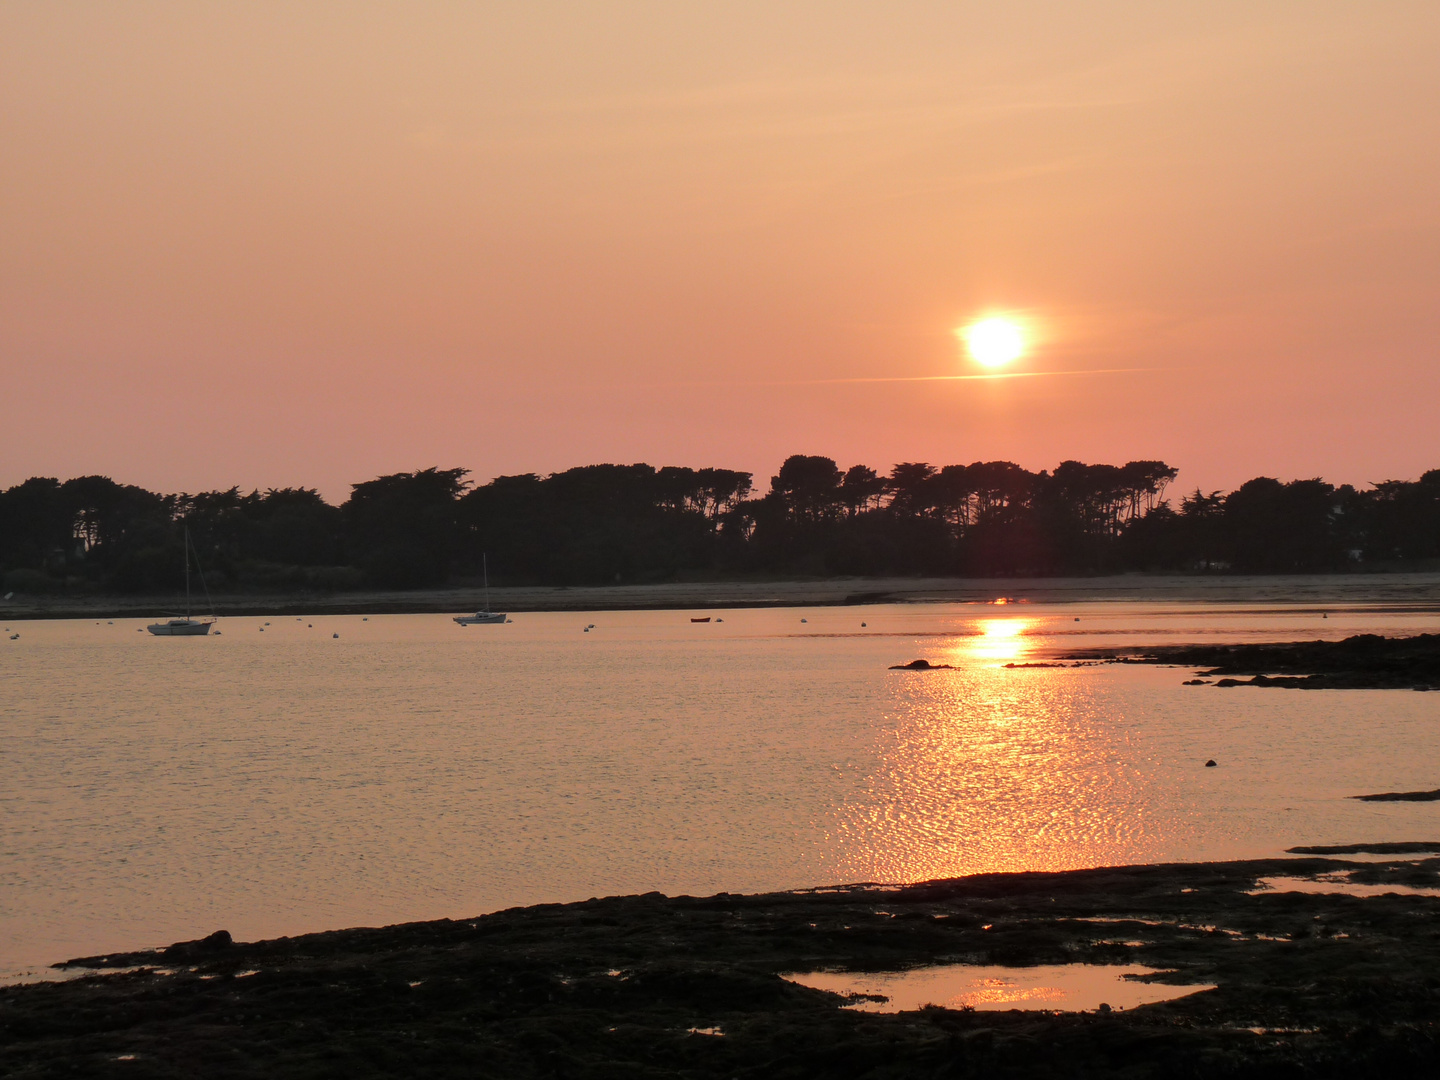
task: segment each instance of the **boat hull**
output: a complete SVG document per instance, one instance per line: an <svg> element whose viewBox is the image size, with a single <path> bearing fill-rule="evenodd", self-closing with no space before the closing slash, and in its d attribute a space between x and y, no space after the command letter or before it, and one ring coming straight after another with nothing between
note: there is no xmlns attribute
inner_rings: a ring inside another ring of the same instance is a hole
<svg viewBox="0 0 1440 1080"><path fill-rule="evenodd" d="M504 613L496 613L488 612L478 612L473 615L455 617L454 621L461 625L471 625L502 624L506 622L508 616Z"/></svg>
<svg viewBox="0 0 1440 1080"><path fill-rule="evenodd" d="M208 635L213 624L211 621L185 620L171 620L164 623L151 624L146 628L153 636L203 636Z"/></svg>

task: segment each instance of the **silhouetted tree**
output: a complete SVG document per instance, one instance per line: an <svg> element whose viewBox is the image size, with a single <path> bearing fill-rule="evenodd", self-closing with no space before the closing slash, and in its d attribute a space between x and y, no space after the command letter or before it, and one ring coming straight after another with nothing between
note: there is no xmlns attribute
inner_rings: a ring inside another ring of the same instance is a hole
<svg viewBox="0 0 1440 1080"><path fill-rule="evenodd" d="M885 482L885 490L889 497L889 509L896 517L914 517L924 515L935 506L931 491L930 483L938 470L926 463L900 463L893 467L890 475Z"/></svg>
<svg viewBox="0 0 1440 1080"><path fill-rule="evenodd" d="M785 460L771 484L771 495L781 504L788 515L800 521L813 522L834 520L845 503L840 489L842 474L832 458L817 456L794 455Z"/></svg>
<svg viewBox="0 0 1440 1080"><path fill-rule="evenodd" d="M1345 564L1345 555L1333 525L1337 507L1336 488L1320 479L1300 480L1284 483L1264 476L1247 482L1224 498L1223 531L1233 568L1245 572L1288 572L1333 569Z"/></svg>
<svg viewBox="0 0 1440 1080"><path fill-rule="evenodd" d="M876 509L885 490L885 482L874 469L858 463L846 470L841 482L841 498L849 516L853 517L863 511Z"/></svg>
<svg viewBox="0 0 1440 1080"><path fill-rule="evenodd" d="M1041 574L1110 572L1123 569L1279 573L1341 569L1356 559L1408 563L1440 557L1440 469L1414 482L1387 480L1364 492L1311 478L1287 483L1261 476L1228 493L1193 491L1173 509L1164 496L1177 471L1159 460L1131 461L1122 466L1067 461L1035 474L1004 460L945 466L903 461L884 478L862 463L843 471L828 457L797 455L785 460L764 497L753 497L751 473L715 468L601 464L551 474L503 476L471 489L464 469L424 469L354 484L348 501L337 509L311 489L223 490L165 496L99 476L31 479L0 493L0 568L9 590L41 591L78 587L150 592L179 588L186 529L211 581L233 588L270 590L429 586L476 575L486 554L495 580L564 584L658 580L686 574L749 572L780 574Z"/></svg>
<svg viewBox="0 0 1440 1080"><path fill-rule="evenodd" d="M58 479L35 477L0 493L0 565L11 570L23 568L39 573L58 561L62 564L74 539L74 521L71 509L61 494L62 486Z"/></svg>
<svg viewBox="0 0 1440 1080"><path fill-rule="evenodd" d="M1418 482L1385 481L1376 485L1368 500L1360 499L1354 510L1359 517L1357 542L1368 558L1385 560L1400 559L1440 559L1440 469L1425 472Z"/></svg>
<svg viewBox="0 0 1440 1080"><path fill-rule="evenodd" d="M466 468L440 469L434 467L415 472L393 474L352 485L352 495L341 508L351 555L374 584L395 589L439 585L447 579L459 545L459 531L456 519L456 502L466 487Z"/></svg>

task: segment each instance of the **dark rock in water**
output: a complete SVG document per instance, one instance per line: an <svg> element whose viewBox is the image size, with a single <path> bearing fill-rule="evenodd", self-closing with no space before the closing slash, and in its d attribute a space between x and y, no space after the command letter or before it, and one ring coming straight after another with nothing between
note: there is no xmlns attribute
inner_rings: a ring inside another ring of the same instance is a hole
<svg viewBox="0 0 1440 1080"><path fill-rule="evenodd" d="M1269 676L1260 674L1248 679L1240 679L1226 678L1218 680L1214 685L1221 687L1243 686L1300 688L1317 689L1336 684L1327 680L1326 676L1315 674L1304 676Z"/></svg>
<svg viewBox="0 0 1440 1080"><path fill-rule="evenodd" d="M949 669L952 665L938 664L932 664L923 658L914 660L907 664L901 665L892 665L889 670L926 670Z"/></svg>
<svg viewBox="0 0 1440 1080"><path fill-rule="evenodd" d="M1112 1012L1112 1007L1107 1003L1101 1003L1097 1009L1098 1013L1107 1014Z"/></svg>
<svg viewBox="0 0 1440 1080"><path fill-rule="evenodd" d="M1394 792L1351 796L1350 798L1361 801L1388 802L1407 802L1440 801L1440 789L1426 791Z"/></svg>
<svg viewBox="0 0 1440 1080"><path fill-rule="evenodd" d="M1367 843L1321 846L1299 846L1286 849L1288 854L1321 855L1372 854L1385 855L1407 855L1440 852L1440 842L1392 842L1388 843Z"/></svg>
<svg viewBox="0 0 1440 1080"><path fill-rule="evenodd" d="M1182 685L1190 686L1201 685L1208 685L1208 681L1204 679L1195 678L1197 679L1185 680Z"/></svg>
<svg viewBox="0 0 1440 1080"><path fill-rule="evenodd" d="M1217 763L1214 759L1210 759L1205 762L1205 767L1217 767Z"/></svg>
<svg viewBox="0 0 1440 1080"><path fill-rule="evenodd" d="M164 950L162 954L166 960L186 960L207 958L225 953L235 945L230 933L225 930L218 930L205 938L193 941L175 943Z"/></svg>
<svg viewBox="0 0 1440 1080"><path fill-rule="evenodd" d="M1358 635L1339 641L1322 641L1192 646L1154 646L1138 652L1132 648L1091 650L1070 655L1074 658L1109 660L1113 662L1174 664L1207 669L1201 675L1254 676L1250 679L1222 678L1214 685L1315 689L1405 688L1426 689L1440 685L1440 634L1422 634L1404 638L1388 638L1375 635Z"/></svg>

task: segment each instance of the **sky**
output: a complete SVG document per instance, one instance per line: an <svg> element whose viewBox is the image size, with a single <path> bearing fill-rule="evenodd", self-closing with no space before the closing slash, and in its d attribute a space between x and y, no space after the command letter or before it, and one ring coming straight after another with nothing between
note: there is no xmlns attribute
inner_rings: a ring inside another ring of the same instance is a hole
<svg viewBox="0 0 1440 1080"><path fill-rule="evenodd" d="M1424 2L896 2L361 2L0 3L0 483L97 473L162 491L309 485L342 500L353 483L397 470L465 466L476 480L611 461L750 469L761 489L789 453L825 454L846 466L1009 459L1029 468L1159 457L1180 469L1180 488L1230 488L1257 474L1364 484L1440 468L1440 4ZM932 377L981 374L954 331L996 313L1024 327L1028 349L998 380Z"/></svg>

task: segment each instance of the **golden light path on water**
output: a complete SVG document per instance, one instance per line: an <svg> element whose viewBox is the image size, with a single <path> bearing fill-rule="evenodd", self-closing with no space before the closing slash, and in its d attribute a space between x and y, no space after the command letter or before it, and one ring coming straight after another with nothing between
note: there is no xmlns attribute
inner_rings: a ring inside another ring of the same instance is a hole
<svg viewBox="0 0 1440 1080"><path fill-rule="evenodd" d="M1145 777L1118 758L1115 729L1125 721L1107 701L1103 726L1096 719L1102 708L1076 668L1039 665L1017 672L1030 653L1031 620L999 617L979 620L976 635L946 641L931 662L953 665L949 670L892 672L886 744L862 798L847 807L834 834L844 853L844 868L853 880L914 881L979 871L1040 870L1104 863L1108 854L1135 842L1144 817L1116 812L1117 807L1136 805Z"/></svg>
<svg viewBox="0 0 1440 1080"><path fill-rule="evenodd" d="M1055 666L1061 652L1101 647L1434 632L1440 611L1387 604L1322 613L1303 604L1018 603L769 608L693 611L516 613L506 626L460 628L447 615L232 617L209 639L152 639L143 619L24 621L0 642L0 979L24 965L203 936L222 926L242 940L655 890L705 895L1004 871L1276 855L1291 845L1423 838L1433 833L1434 804L1357 802L1355 793L1432 789L1440 772L1440 694L1226 690L1185 685L1187 671L1138 665ZM920 656L947 669L891 670Z"/></svg>

